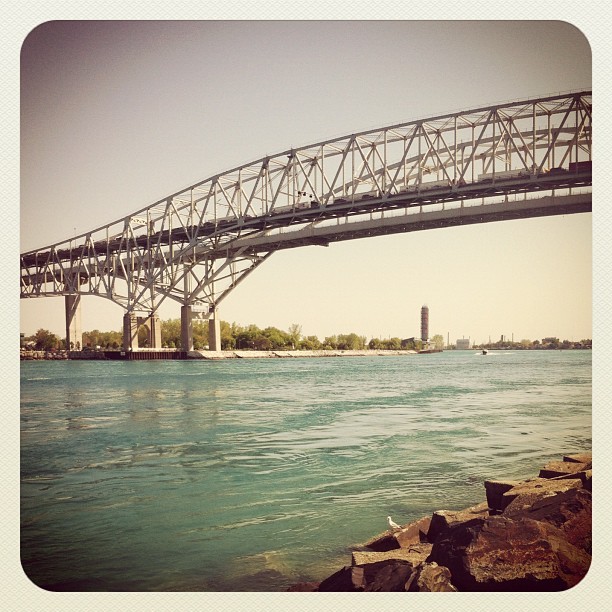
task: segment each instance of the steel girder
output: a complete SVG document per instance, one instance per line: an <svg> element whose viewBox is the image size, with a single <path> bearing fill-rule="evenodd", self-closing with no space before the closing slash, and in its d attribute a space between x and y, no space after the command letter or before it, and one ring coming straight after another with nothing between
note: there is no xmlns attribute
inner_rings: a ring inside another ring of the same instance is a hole
<svg viewBox="0 0 612 612"><path fill-rule="evenodd" d="M384 213L401 209L431 210L449 203L496 204L514 194L550 196L591 188L591 91L583 91L507 103L413 121L357 133L268 156L201 181L117 221L74 238L21 255L21 298L80 293L106 297L130 311L154 312L167 297L186 305L214 308L241 281L277 249L306 244L302 239L292 242L273 238L291 229L314 236L320 224L381 219L381 227L389 228ZM348 226L347 238L353 237Z"/></svg>

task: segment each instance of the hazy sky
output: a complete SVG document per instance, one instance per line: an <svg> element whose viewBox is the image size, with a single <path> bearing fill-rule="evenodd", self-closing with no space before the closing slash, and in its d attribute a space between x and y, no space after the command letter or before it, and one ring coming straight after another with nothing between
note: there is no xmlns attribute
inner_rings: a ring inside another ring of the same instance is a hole
<svg viewBox="0 0 612 612"><path fill-rule="evenodd" d="M129 21L81 22L46 22L30 33L22 47L20 251L38 248L109 223L218 172L286 149L389 124L503 101L592 87L590 45L578 29L562 21L354 21L177 21L173 22ZM232 322L285 328L299 323L305 336L355 332L369 337L420 336L420 307L430 306L430 334L485 341L505 335L516 340L553 336L576 340L592 336L591 214L511 221L349 241L325 247L305 247L276 253L223 301L220 318ZM29 336L42 326L64 336L63 298L20 300L20 330ZM122 309L103 298L89 297L82 301L83 329L121 329ZM180 304L167 301L159 312L164 319L180 317Z"/></svg>

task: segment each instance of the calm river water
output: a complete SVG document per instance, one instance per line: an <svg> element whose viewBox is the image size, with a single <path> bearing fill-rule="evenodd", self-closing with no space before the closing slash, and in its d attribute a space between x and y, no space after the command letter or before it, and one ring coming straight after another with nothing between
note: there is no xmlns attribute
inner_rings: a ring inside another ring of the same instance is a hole
<svg viewBox="0 0 612 612"><path fill-rule="evenodd" d="M24 570L35 584L49 590L90 591L279 591L300 580L319 580L351 561L349 548L385 530L387 514L403 524L439 509L459 509L485 500L484 479L532 477L546 461L560 459L562 454L591 449L591 351L514 351L480 355L472 350L426 355L376 357L257 359L217 361L83 362L21 362L21 553Z"/></svg>

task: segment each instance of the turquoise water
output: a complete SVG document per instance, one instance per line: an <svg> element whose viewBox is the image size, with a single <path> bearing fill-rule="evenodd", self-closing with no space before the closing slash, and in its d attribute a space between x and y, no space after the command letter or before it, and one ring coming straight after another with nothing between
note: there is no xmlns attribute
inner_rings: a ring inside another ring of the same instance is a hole
<svg viewBox="0 0 612 612"><path fill-rule="evenodd" d="M408 356L200 361L108 362L21 362L21 553L24 570L35 584L49 590L96 591L279 591L298 581L320 580L350 561L349 548L385 530L387 514L403 524L439 509L459 509L484 500L484 479L532 477L545 462L591 447L591 351L505 351L484 356L468 351Z"/></svg>

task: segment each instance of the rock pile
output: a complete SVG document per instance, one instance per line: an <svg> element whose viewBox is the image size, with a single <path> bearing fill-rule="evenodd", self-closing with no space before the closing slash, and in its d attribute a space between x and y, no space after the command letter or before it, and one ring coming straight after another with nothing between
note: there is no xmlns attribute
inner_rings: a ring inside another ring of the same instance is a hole
<svg viewBox="0 0 612 612"><path fill-rule="evenodd" d="M64 360L69 358L67 352L62 350L58 351L46 351L30 350L20 349L20 360Z"/></svg>
<svg viewBox="0 0 612 612"><path fill-rule="evenodd" d="M319 583L303 583L290 587L290 591L527 591L559 591L573 587L587 574L591 559L591 500L592 458L590 453L565 456L562 461L551 462L542 468L537 478L521 481L485 481L486 502L461 511L440 510L427 517L377 536L352 553L351 563Z"/></svg>

